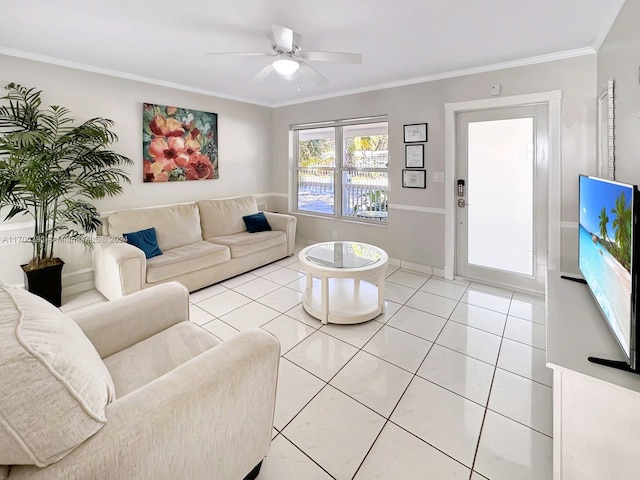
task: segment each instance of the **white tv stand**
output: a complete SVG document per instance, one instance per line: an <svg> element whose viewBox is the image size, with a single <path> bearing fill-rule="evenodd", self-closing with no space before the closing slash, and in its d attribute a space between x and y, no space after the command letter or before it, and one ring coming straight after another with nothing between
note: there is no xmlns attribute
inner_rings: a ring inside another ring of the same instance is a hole
<svg viewBox="0 0 640 480"><path fill-rule="evenodd" d="M587 357L592 356L622 361L623 355L599 310L586 285L559 278L560 272L548 270L546 286L547 339L547 365L553 369L553 442L554 480L621 480L640 478L640 375L588 362Z"/></svg>

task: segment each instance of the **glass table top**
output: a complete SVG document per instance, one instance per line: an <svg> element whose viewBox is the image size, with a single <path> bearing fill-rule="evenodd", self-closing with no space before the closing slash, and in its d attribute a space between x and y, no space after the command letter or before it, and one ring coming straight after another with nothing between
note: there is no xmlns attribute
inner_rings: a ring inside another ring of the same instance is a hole
<svg viewBox="0 0 640 480"><path fill-rule="evenodd" d="M328 242L309 248L306 252L305 256L307 260L318 265L334 268L358 268L372 265L378 262L382 259L382 254L380 250L373 246L356 242Z"/></svg>

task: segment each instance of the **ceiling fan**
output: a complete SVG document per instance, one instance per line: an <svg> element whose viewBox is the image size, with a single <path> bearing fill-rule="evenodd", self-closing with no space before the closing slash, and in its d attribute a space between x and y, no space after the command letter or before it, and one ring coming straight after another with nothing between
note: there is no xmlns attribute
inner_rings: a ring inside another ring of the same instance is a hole
<svg viewBox="0 0 640 480"><path fill-rule="evenodd" d="M301 47L302 37L289 28L273 24L270 36L272 52L212 52L207 55L229 55L252 56L262 56L273 57L273 61L262 69L252 80L253 82L262 80L269 76L274 70L281 75L288 76L299 70L301 74L309 76L313 82L320 86L328 84L329 80L314 68L309 62L330 62L356 64L362 64L362 58L360 54L352 53L317 51L303 51Z"/></svg>

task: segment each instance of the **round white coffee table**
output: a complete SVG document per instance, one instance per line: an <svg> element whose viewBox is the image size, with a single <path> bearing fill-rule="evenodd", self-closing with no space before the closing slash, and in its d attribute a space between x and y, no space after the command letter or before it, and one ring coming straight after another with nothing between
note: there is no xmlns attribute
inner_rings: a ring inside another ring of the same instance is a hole
<svg viewBox="0 0 640 480"><path fill-rule="evenodd" d="M306 276L306 289L303 299L303 307L310 314L325 324L330 323L351 324L364 322L372 319L384 312L384 298L385 272L389 257L385 251L372 245L356 242L342 241L344 242L326 242L312 245L301 250L298 257ZM364 279L372 279L375 283Z"/></svg>

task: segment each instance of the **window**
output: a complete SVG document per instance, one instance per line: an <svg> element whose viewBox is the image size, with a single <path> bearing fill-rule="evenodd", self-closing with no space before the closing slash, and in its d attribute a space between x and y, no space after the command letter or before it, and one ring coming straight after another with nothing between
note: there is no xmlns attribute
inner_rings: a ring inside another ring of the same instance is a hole
<svg viewBox="0 0 640 480"><path fill-rule="evenodd" d="M301 212L379 222L386 222L388 213L388 125L385 118L376 117L368 122L357 120L327 123L320 125L302 125L293 127L295 138L296 176L297 192L296 196L297 210Z"/></svg>

